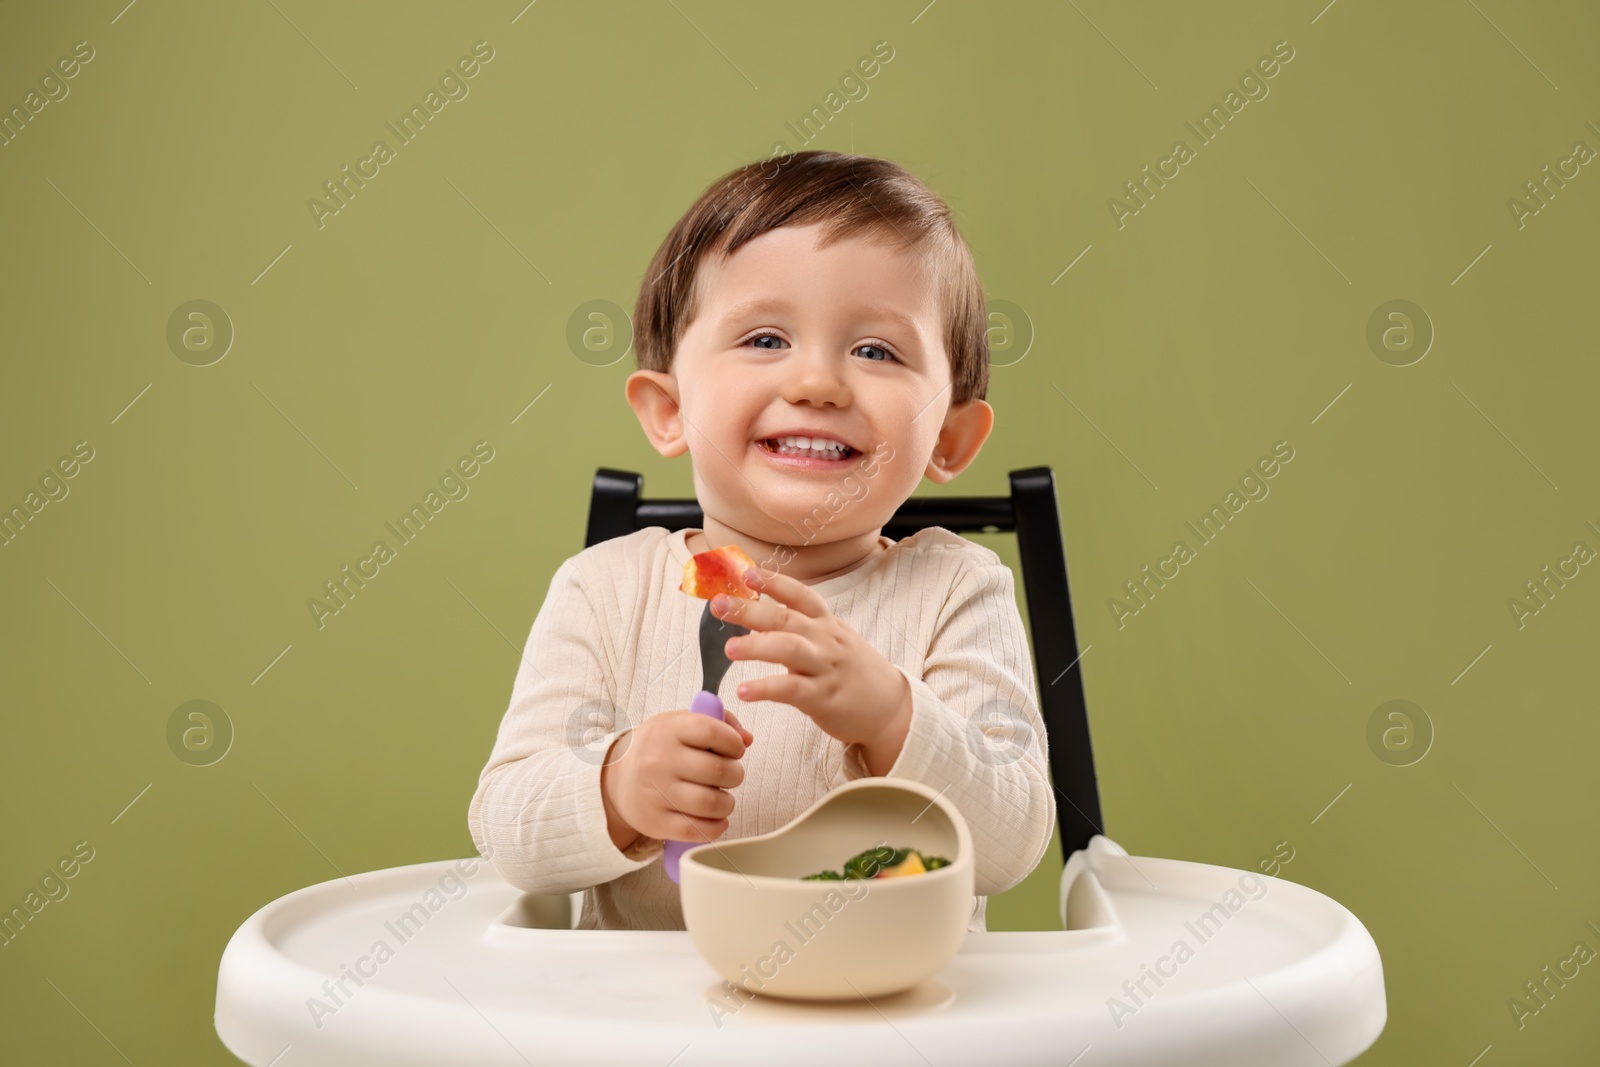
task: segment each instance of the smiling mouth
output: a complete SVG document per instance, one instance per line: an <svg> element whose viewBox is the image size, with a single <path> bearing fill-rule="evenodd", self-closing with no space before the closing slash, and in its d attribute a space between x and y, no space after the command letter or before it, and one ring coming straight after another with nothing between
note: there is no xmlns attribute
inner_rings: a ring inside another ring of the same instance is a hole
<svg viewBox="0 0 1600 1067"><path fill-rule="evenodd" d="M763 439L757 443L767 453L778 456L809 459L842 461L850 459L859 454L858 450L845 446L841 449L820 449L810 448L802 449L791 446L779 446L774 439Z"/></svg>

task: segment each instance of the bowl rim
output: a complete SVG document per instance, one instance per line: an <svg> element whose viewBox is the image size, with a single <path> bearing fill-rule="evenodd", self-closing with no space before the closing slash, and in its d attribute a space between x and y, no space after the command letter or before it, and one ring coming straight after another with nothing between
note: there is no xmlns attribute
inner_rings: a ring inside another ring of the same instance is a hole
<svg viewBox="0 0 1600 1067"><path fill-rule="evenodd" d="M727 841L719 840L698 844L687 850L680 856L680 882L690 867L715 881L722 879L736 879L758 885L805 887L857 883L884 887L888 884L906 883L934 885L945 879L956 877L965 869L976 867L970 830L958 809L942 792L913 779L900 779L883 776L865 776L845 783L829 791L784 825L764 834ZM883 878L812 880L804 876L781 876L728 871L703 861L697 854L706 849L719 850L723 845L743 846L777 837L815 814L847 793L861 790L884 788L917 794L940 808L955 830L958 848L958 857L943 867L914 876Z"/></svg>

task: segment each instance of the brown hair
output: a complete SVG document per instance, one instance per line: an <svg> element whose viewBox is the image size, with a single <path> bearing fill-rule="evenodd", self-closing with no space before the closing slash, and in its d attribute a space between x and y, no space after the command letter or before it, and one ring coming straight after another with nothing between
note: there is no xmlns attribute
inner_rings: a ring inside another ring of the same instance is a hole
<svg viewBox="0 0 1600 1067"><path fill-rule="evenodd" d="M738 167L710 185L674 226L652 258L634 309L635 357L639 369L668 372L678 344L697 311L696 281L701 262L714 253L726 257L754 238L785 225L824 224L818 239L823 248L851 235L904 243L922 255L936 276L944 316L946 349L951 361L952 407L986 395L989 367L986 302L971 252L955 225L948 205L932 190L900 165L878 158L809 149Z"/></svg>

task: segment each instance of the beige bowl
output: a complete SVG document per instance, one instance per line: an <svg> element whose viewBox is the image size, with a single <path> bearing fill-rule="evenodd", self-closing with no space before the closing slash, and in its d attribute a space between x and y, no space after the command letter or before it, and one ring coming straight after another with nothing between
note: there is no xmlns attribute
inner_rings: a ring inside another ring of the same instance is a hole
<svg viewBox="0 0 1600 1067"><path fill-rule="evenodd" d="M728 981L760 994L801 999L867 998L909 989L944 968L962 944L973 909L975 870L970 830L954 804L926 785L904 778L859 778L833 790L784 827L764 835L700 845L683 853L680 865L681 902L687 929L699 953ZM826 869L841 870L846 859L879 845L911 848L952 861L947 867L908 877L808 882L803 876Z"/></svg>

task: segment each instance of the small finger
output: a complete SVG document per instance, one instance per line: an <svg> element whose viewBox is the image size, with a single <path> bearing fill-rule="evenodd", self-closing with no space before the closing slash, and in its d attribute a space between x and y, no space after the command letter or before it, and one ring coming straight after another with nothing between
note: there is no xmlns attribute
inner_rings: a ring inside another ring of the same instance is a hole
<svg viewBox="0 0 1600 1067"><path fill-rule="evenodd" d="M733 649L727 650L731 660L758 660L782 665L792 672L817 676L825 671L826 663L816 641L807 635L788 630L768 630L728 639Z"/></svg>
<svg viewBox="0 0 1600 1067"><path fill-rule="evenodd" d="M680 740L689 747L702 750L709 749L724 756L737 759L744 754L745 743L740 731L729 724L703 715L694 715L688 720Z"/></svg>
<svg viewBox="0 0 1600 1067"><path fill-rule="evenodd" d="M673 839L695 844L707 843L721 837L728 829L728 819L702 819L680 814L678 818L680 829L673 833Z"/></svg>
<svg viewBox="0 0 1600 1067"><path fill-rule="evenodd" d="M798 706L801 682L806 680L807 676L790 672L766 676L760 679L740 683L736 690L738 698L747 702L770 700Z"/></svg>
<svg viewBox="0 0 1600 1067"><path fill-rule="evenodd" d="M722 788L688 780L680 781L674 792L681 802L675 805L680 813L695 818L716 820L726 818L731 815L735 803L732 795Z"/></svg>
<svg viewBox="0 0 1600 1067"><path fill-rule="evenodd" d="M753 734L745 727L732 710L725 708L725 721L734 726L740 733L747 747L753 742Z"/></svg>
<svg viewBox="0 0 1600 1067"><path fill-rule="evenodd" d="M685 781L716 790L730 790L738 787L744 781L744 768L741 762L707 752L695 752L691 760L684 764L681 773ZM700 815L717 814L709 812L693 812Z"/></svg>
<svg viewBox="0 0 1600 1067"><path fill-rule="evenodd" d="M741 626L750 629L758 628L762 620L770 618L771 614L765 602L718 593L710 602L712 613L715 617L731 625Z"/></svg>
<svg viewBox="0 0 1600 1067"><path fill-rule="evenodd" d="M748 568L743 576L747 585L791 608L813 618L825 617L828 613L826 603L816 590L802 581L777 571L765 574L756 568Z"/></svg>

